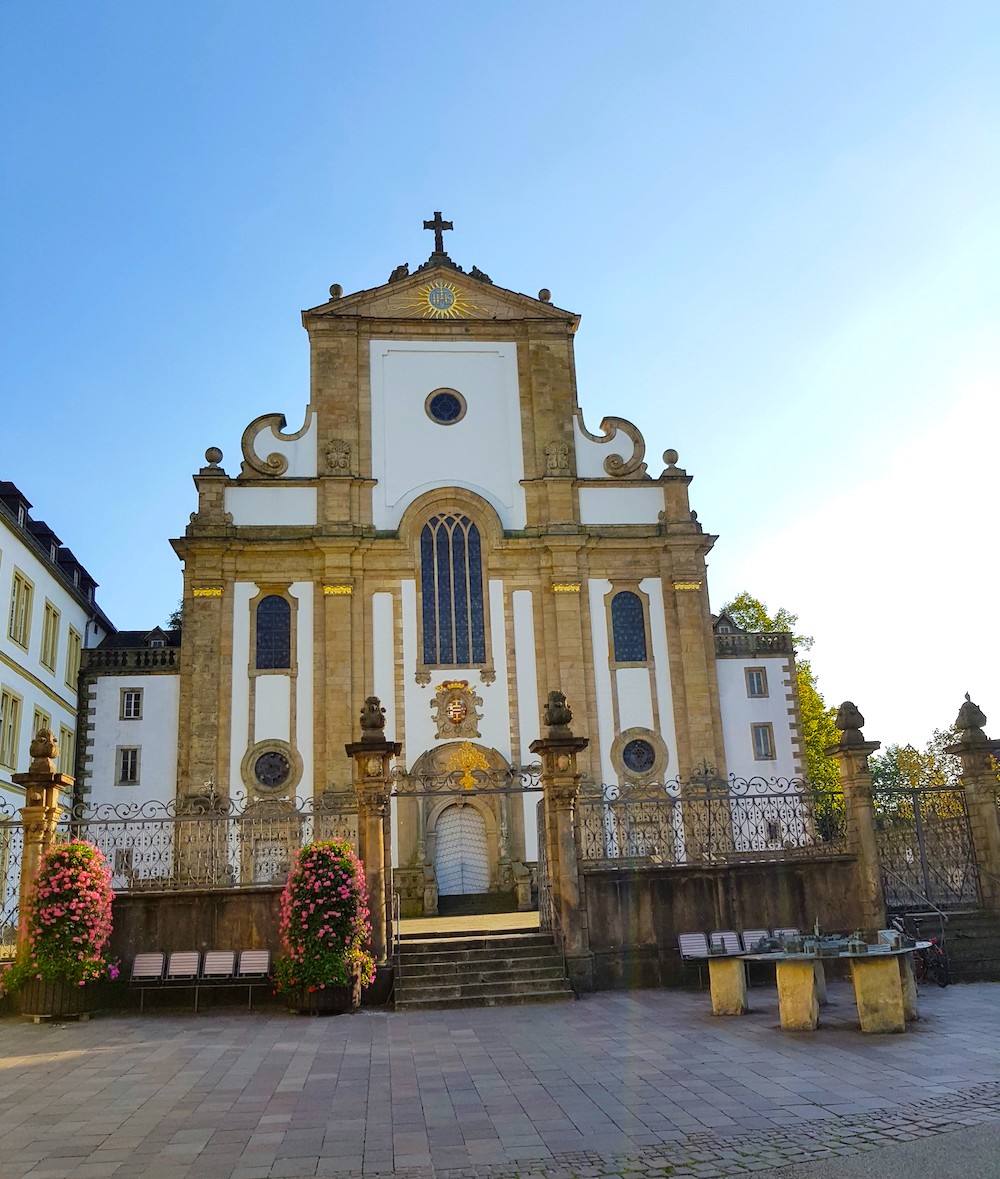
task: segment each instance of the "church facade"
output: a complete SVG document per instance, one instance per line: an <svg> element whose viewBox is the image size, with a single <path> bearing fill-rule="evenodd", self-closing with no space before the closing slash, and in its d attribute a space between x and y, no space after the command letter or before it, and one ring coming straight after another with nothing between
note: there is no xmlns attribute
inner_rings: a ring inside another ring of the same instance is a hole
<svg viewBox="0 0 1000 1179"><path fill-rule="evenodd" d="M154 687L173 701L128 729L178 755L143 759L142 796L189 798L211 789L223 797L296 802L346 790L351 778L345 745L358 737L358 710L367 696L378 696L386 712L386 735L402 744L399 764L412 781L440 781L461 771L514 781L527 761L548 690L560 689L573 707L573 731L590 738L580 766L593 781L618 784L685 778L705 763L736 776L793 776L802 766L793 655L783 636L740 636L710 613L705 560L714 542L690 509L689 477L672 449L654 462L637 427L615 415L590 430L578 406L573 344L580 317L555 306L544 289L535 298L496 286L480 269L462 270L443 248L441 215L434 215L435 251L413 274L404 264L381 286L346 295L335 285L327 301L302 313L311 355L311 387L301 424L290 430L281 414L256 416L242 434L240 470L227 473L214 446L196 476L197 504L183 536L171 542L184 566L183 636L176 660L141 661L95 660L89 695L91 747L107 745L100 716L112 717L129 689ZM392 849L397 881L418 912L425 897L504 891L521 879L539 854L534 794L427 793L394 800ZM127 801L129 784L89 763L80 783L87 801Z"/></svg>

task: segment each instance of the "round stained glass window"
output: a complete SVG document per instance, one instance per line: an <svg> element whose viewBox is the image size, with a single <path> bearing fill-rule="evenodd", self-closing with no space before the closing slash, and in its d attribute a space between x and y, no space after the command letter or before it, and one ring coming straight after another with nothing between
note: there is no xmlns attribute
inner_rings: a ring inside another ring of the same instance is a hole
<svg viewBox="0 0 1000 1179"><path fill-rule="evenodd" d="M627 743L621 753L622 761L628 770L638 774L647 773L652 770L655 762L655 751L650 742L642 739L634 739Z"/></svg>
<svg viewBox="0 0 1000 1179"><path fill-rule="evenodd" d="M432 392L428 397L425 403L425 409L429 417L438 424L445 425L455 424L464 417L466 410L466 404L464 399L457 391L449 389L439 389Z"/></svg>
<svg viewBox="0 0 1000 1179"><path fill-rule="evenodd" d="M264 753L256 761L254 765L254 774L258 782L262 786L270 788L277 788L283 785L289 778L291 771L290 762L282 754L272 750Z"/></svg>

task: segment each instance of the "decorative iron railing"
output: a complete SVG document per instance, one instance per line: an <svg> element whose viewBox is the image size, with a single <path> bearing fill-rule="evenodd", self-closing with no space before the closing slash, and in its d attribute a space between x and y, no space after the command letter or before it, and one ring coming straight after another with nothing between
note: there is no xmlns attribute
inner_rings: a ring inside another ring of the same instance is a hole
<svg viewBox="0 0 1000 1179"><path fill-rule="evenodd" d="M19 811L8 801L0 798L0 957L7 957L12 953L17 931L20 876L23 848L23 828Z"/></svg>
<svg viewBox="0 0 1000 1179"><path fill-rule="evenodd" d="M876 834L888 909L897 911L914 908L916 897L925 897L933 906L945 909L976 907L981 903L980 883L964 790L953 786L921 786L916 788L878 789L873 792Z"/></svg>
<svg viewBox="0 0 1000 1179"><path fill-rule="evenodd" d="M414 797L423 795L464 796L471 794L525 794L541 791L540 766L536 764L524 766L516 765L499 770L488 766L480 753L470 746L471 753L467 764L443 771L418 773L398 767L393 769L390 774L393 795L397 797Z"/></svg>
<svg viewBox="0 0 1000 1179"><path fill-rule="evenodd" d="M319 839L344 838L357 843L357 818L354 792L343 791L301 800L234 797L224 798L210 794L165 803L157 801L122 804L79 805L63 813L56 837L85 839L100 848L112 869L115 892L215 888L284 883L292 853L305 843Z"/></svg>
<svg viewBox="0 0 1000 1179"><path fill-rule="evenodd" d="M814 790L804 779L722 779L702 772L691 779L617 785L584 784L577 808L578 847L584 868L604 867L718 864L801 859L847 851L844 799L842 793Z"/></svg>

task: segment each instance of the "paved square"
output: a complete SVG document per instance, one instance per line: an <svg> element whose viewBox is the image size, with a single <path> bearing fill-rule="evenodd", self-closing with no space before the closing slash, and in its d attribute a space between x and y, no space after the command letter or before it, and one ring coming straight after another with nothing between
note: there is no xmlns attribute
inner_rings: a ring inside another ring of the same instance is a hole
<svg viewBox="0 0 1000 1179"><path fill-rule="evenodd" d="M705 1177L760 1173L823 1157L850 1156L896 1141L1000 1122L1000 983L921 990L922 1020L903 1036L862 1037L847 985L833 984L823 1027L811 1035L779 1031L776 996L768 986L751 989L752 1014L742 1018L713 1019L707 993L657 990L594 995L572 1004L419 1013L374 1012L323 1020L247 1011L103 1016L88 1023L33 1026L10 1018L0 1021L0 1179L124 1176L157 1179L273 1179L360 1173L592 1176L629 1172Z"/></svg>

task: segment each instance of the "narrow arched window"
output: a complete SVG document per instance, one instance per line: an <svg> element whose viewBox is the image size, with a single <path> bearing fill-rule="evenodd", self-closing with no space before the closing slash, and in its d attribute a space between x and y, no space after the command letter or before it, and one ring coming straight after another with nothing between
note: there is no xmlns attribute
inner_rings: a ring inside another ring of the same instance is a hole
<svg viewBox="0 0 1000 1179"><path fill-rule="evenodd" d="M425 524L421 533L421 561L423 657L424 664L460 665L484 663L486 658L481 542L478 527L465 516L438 515Z"/></svg>
<svg viewBox="0 0 1000 1179"><path fill-rule="evenodd" d="M614 659L616 663L643 662L647 661L647 652L643 602L637 593L629 591L621 591L612 598L611 607Z"/></svg>
<svg viewBox="0 0 1000 1179"><path fill-rule="evenodd" d="M276 595L270 595L263 598L257 606L256 623L256 670L290 669L291 641L291 606L287 599Z"/></svg>

